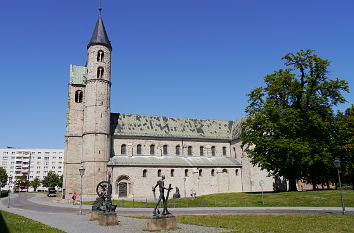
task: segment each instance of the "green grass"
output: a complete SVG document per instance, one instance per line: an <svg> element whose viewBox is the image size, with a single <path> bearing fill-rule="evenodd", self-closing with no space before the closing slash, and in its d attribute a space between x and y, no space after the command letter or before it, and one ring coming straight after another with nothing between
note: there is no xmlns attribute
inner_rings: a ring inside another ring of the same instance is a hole
<svg viewBox="0 0 354 233"><path fill-rule="evenodd" d="M320 233L331 232L354 232L354 217L347 215L281 215L269 215L265 216L261 215L234 215L230 216L210 215L204 216L178 216L178 222L180 223L204 226L210 226L234 229L236 230L233 232L250 232L254 233L263 232L316 232Z"/></svg>
<svg viewBox="0 0 354 233"><path fill-rule="evenodd" d="M297 206L328 207L341 207L340 190L322 190L320 191L292 192L264 193L264 206L284 206L293 207ZM261 193L223 193L221 194L216 194L201 196L198 197L194 200L188 200L188 207L202 207L202 203L204 207L215 207L215 199L218 207L227 207L229 204L233 207L244 207L246 201L246 206L253 207L262 206ZM344 190L343 193L346 207L354 207L354 190ZM146 208L144 207L153 208L155 203L147 202L149 203L134 201L134 208ZM187 198L175 199L175 208L187 207ZM124 200L124 206L129 208L133 207L133 202ZM169 202L169 208L173 208L174 204L174 200L170 199ZM115 201L119 208L123 206L122 200ZM92 204L92 202L85 202L82 204Z"/></svg>
<svg viewBox="0 0 354 233"><path fill-rule="evenodd" d="M51 233L65 233L65 232L55 228L51 227L30 219L14 214L4 211L0 211L0 232L4 232L4 233L8 232L13 233L42 233L40 232L46 233L50 232Z"/></svg>

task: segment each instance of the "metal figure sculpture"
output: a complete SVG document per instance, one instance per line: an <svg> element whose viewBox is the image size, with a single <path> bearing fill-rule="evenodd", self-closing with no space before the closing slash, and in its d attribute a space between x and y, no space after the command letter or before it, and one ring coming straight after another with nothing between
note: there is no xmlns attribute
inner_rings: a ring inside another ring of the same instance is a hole
<svg viewBox="0 0 354 233"><path fill-rule="evenodd" d="M169 197L170 190L172 190L171 183L167 189L164 185L164 182L165 176L163 175L160 180L157 181L157 183L152 189L156 204L153 212L153 216L155 217L159 216L160 212L158 208L159 205L162 200L163 204L163 209L162 214L163 216L170 215L172 214L167 210L168 197ZM160 193L158 200L156 200L155 190L158 185ZM164 191L167 190L167 194L165 199Z"/></svg>
<svg viewBox="0 0 354 233"><path fill-rule="evenodd" d="M96 188L96 192L98 196L94 202L92 206L92 210L99 211L101 211L105 213L110 212L115 212L117 205L112 203L111 197L112 193L111 176L109 173L108 177L108 181L102 181L98 184Z"/></svg>

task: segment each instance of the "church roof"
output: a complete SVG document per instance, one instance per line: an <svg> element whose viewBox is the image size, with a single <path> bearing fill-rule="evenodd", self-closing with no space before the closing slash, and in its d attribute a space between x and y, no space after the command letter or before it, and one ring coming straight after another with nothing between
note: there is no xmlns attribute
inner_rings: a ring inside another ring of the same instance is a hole
<svg viewBox="0 0 354 233"><path fill-rule="evenodd" d="M111 113L111 131L112 135L121 136L167 137L182 138L231 140L239 137L241 123L242 119L234 121L220 120L196 119L172 117L157 116L139 115L131 114Z"/></svg>
<svg viewBox="0 0 354 233"><path fill-rule="evenodd" d="M115 156L108 162L108 166L125 166L150 167L148 166L155 167L242 167L241 163L233 158L229 157L200 157L202 156L194 157L170 156Z"/></svg>
<svg viewBox="0 0 354 233"><path fill-rule="evenodd" d="M87 72L87 68L84 66L78 66L70 64L70 82L68 83L72 84L85 85L86 83L86 78L85 76Z"/></svg>
<svg viewBox="0 0 354 233"><path fill-rule="evenodd" d="M100 14L97 22L93 33L90 41L87 47L88 48L92 45L103 45L109 48L109 49L113 49L112 48L111 44L108 38L108 36L103 23L101 15Z"/></svg>

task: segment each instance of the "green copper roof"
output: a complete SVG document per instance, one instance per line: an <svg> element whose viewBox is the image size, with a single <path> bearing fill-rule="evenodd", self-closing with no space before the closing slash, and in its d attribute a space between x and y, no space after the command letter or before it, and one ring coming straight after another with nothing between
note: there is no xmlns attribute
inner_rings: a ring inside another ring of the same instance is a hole
<svg viewBox="0 0 354 233"><path fill-rule="evenodd" d="M71 63L70 68L70 84L74 84L85 85L86 83L86 78L85 76L87 72L87 68L84 66L80 66L72 65Z"/></svg>
<svg viewBox="0 0 354 233"><path fill-rule="evenodd" d="M229 157L195 157L167 156L114 156L108 163L109 166L120 166L153 167L240 167L242 166L238 161L233 158Z"/></svg>

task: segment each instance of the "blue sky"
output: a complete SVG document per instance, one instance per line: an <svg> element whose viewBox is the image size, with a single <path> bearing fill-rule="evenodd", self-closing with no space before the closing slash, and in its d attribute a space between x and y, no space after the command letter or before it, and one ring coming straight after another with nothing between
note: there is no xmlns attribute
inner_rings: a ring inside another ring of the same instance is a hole
<svg viewBox="0 0 354 233"><path fill-rule="evenodd" d="M188 0L128 0L102 0L102 17L113 47L112 60L112 83L111 112L232 120L245 116L244 110L247 105L246 93L263 84L263 76L282 67L281 57L287 53L309 48L316 50L320 57L331 60L330 78L338 77L347 80L352 90L354 85L354 0L331 1L307 0L288 1ZM0 18L1 80L0 93L1 103L0 126L0 147L63 148L64 142L67 99L67 88L70 64L84 65L86 60L86 49L98 17L98 1L79 0L43 1L12 0L2 1ZM344 94L349 102L338 107L342 111L354 103L354 95Z"/></svg>

